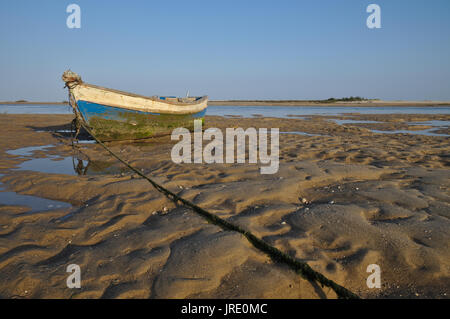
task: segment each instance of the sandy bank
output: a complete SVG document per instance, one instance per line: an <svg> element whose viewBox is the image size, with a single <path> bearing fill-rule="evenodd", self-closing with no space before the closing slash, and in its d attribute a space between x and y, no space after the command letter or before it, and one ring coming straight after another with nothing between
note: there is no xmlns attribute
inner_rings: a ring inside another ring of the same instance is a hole
<svg viewBox="0 0 450 319"><path fill-rule="evenodd" d="M354 119L374 120L384 118L384 123L339 125L322 116L312 116L307 119L286 119L258 118L254 119L206 117L206 127L278 127L282 131L299 131L320 135L307 136L286 133L280 136L280 171L273 175L261 175L256 164L174 164L169 156L172 144L167 137L135 143L110 143L114 151L173 191L215 214L249 230L272 245L300 260L363 297L448 297L450 284L450 201L449 138L406 134L374 134L368 127L387 130L411 128L407 121L450 120L446 115L372 115L354 115ZM73 207L29 214L26 205L0 206L0 297L45 298L187 298L333 298L335 294L303 279L286 267L269 259L239 234L223 231L182 206L176 206L146 182L125 171L96 144L84 144L73 150L67 137L53 132L67 128L72 117L65 115L0 115L0 181L7 190L70 203ZM90 165L81 176L73 170L63 175L13 169L34 158L51 158L56 162L72 157L75 164ZM66 266L73 263L80 265L82 270L82 289L72 290L66 287ZM382 272L382 288L373 290L366 286L367 266L374 263L380 265ZM8 154L7 150L40 145L50 145L28 157Z"/></svg>

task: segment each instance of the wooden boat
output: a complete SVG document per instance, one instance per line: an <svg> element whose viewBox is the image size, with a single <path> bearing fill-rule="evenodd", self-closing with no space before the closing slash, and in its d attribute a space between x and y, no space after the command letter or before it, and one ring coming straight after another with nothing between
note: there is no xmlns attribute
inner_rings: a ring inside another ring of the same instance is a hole
<svg viewBox="0 0 450 319"><path fill-rule="evenodd" d="M192 130L194 119L203 119L206 112L208 96L182 98L158 96L148 97L120 91L89 84L83 82L80 76L69 70L64 72L62 78L68 88L70 103L78 120L89 127L96 137L103 141L139 139L170 134L176 127L184 127Z"/></svg>

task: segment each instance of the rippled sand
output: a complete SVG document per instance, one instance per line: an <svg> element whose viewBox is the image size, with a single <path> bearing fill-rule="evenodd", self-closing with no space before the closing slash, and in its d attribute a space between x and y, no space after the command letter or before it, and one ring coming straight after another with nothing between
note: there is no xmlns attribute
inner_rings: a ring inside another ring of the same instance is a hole
<svg viewBox="0 0 450 319"><path fill-rule="evenodd" d="M278 127L283 132L302 131L313 135L281 134L280 139L280 169L276 175L261 175L257 164L174 164L170 158L171 143L168 137L137 143L113 143L111 149L173 191L225 219L247 229L270 244L308 264L314 269L363 297L423 297L446 298L450 292L450 202L449 137L396 134L373 134L370 129L386 130L415 129L408 121L449 120L449 115L383 115L356 116L352 119L383 121L387 122L337 125L326 117L313 116L306 119L232 118L206 117L206 127ZM27 206L0 206L0 297L49 298L211 298L335 298L333 292L301 278L286 266L272 261L240 235L210 224L187 208L175 205L145 181L126 171L97 144L83 144L76 152L72 149L69 138L50 132L66 127L72 117L64 115L0 115L0 181L7 190L69 203L74 207L29 214ZM73 169L65 175L13 170L28 158L6 153L7 150L40 145L54 145L46 149L34 151L33 158L73 157L90 164L87 175L77 176ZM77 263L81 267L82 289L66 288L66 266ZM382 272L382 289L367 289L368 264L379 264Z"/></svg>

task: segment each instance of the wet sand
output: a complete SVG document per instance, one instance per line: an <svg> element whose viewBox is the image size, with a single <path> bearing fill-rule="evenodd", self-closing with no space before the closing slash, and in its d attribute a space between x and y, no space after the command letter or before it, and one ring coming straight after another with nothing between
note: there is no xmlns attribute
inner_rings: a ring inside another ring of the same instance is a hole
<svg viewBox="0 0 450 319"><path fill-rule="evenodd" d="M449 137L402 134L379 134L370 131L421 130L430 126L415 126L408 123L433 120L450 121L449 115L355 115L351 116L309 116L305 119L247 118L206 117L205 127L279 127L281 132L301 131L312 135L280 134L280 169L276 175L261 175L257 164L174 164L169 156L172 145L168 137L136 143L109 143L112 150L171 190L213 213L248 230L271 245L308 264L315 270L365 298L405 297L416 298L448 298L450 283L450 202ZM19 205L0 205L0 298L335 298L334 293L302 278L284 265L273 261L254 247L242 236L210 224L186 207L176 206L148 183L127 171L97 144L81 144L74 151L67 134L53 132L68 129L72 115L0 115L0 180L3 190L69 203L73 206L30 213L30 208ZM57 162L72 157L81 177L70 167L66 175L14 169L31 158L48 159ZM77 263L81 267L82 289L66 288L66 266ZM368 289L366 267L377 263L381 268L382 289ZM25 147L46 145L50 147L33 151L31 156L14 155L6 151ZM337 125L330 118L384 122Z"/></svg>

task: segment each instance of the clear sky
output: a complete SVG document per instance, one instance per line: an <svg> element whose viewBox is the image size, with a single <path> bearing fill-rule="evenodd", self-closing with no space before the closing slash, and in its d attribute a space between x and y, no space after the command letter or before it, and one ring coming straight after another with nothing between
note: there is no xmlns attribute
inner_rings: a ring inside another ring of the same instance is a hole
<svg viewBox="0 0 450 319"><path fill-rule="evenodd" d="M450 100L450 0L302 0L284 1L247 0L163 1L57 0L35 1L15 0L0 2L0 100L61 101L67 99L61 78L63 71L69 68L78 73L89 83L146 95L184 95L188 89L192 95L209 95L211 99L317 99L355 95L371 98L425 100ZM81 6L81 29L68 29L66 8L71 2ZM381 29L368 29L366 7L374 2L381 7Z"/></svg>

